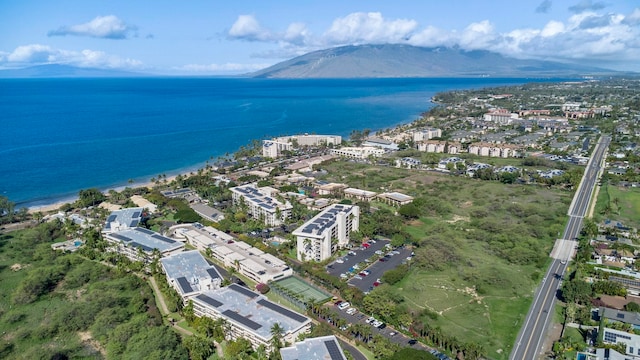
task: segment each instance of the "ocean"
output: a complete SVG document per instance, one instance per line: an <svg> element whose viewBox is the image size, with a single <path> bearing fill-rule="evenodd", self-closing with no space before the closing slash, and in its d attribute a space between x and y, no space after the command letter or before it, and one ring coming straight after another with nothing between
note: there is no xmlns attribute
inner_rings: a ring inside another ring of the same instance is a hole
<svg viewBox="0 0 640 360"><path fill-rule="evenodd" d="M0 79L0 193L21 207L40 206L75 197L80 189L95 187L103 190L125 186L131 181L146 182L160 174L170 175L204 166L206 162L234 151L255 139L260 140L275 136L305 133L348 135L354 129L378 130L413 121L433 105L429 99L438 92L460 89L489 87L547 80L479 78L395 79L308 79L300 80L229 78L102 78L98 79Z"/></svg>

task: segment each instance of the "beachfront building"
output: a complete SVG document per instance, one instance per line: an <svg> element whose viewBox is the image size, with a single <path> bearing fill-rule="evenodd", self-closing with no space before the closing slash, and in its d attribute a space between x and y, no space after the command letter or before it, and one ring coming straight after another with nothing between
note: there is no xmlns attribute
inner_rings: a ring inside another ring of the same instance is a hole
<svg viewBox="0 0 640 360"><path fill-rule="evenodd" d="M175 289L182 298L185 303L194 296L199 294L204 291L217 289L221 287L222 277L215 267L210 265L197 249L173 254L167 257L160 259L161 266L167 278L167 282Z"/></svg>
<svg viewBox="0 0 640 360"><path fill-rule="evenodd" d="M103 235L113 232L134 228L141 222L144 209L141 207L137 207L133 208L127 208L119 210L112 211L108 217L102 230Z"/></svg>
<svg viewBox="0 0 640 360"><path fill-rule="evenodd" d="M430 140L428 141L420 142L416 144L417 150L432 153L440 153L457 154L461 152L462 146L460 143L435 140Z"/></svg>
<svg viewBox="0 0 640 360"><path fill-rule="evenodd" d="M256 219L261 220L268 226L276 226L280 225L291 216L292 206L288 201L282 202L272 196L277 192L273 189L268 187L258 188L255 183L230 188L234 206L246 206L248 215Z"/></svg>
<svg viewBox="0 0 640 360"><path fill-rule="evenodd" d="M350 237L350 232L359 230L359 207L354 205L333 204L292 232L297 238L297 259L303 261L311 260L318 261L322 261L329 258L337 250L344 247L349 243Z"/></svg>
<svg viewBox="0 0 640 360"><path fill-rule="evenodd" d="M303 146L317 147L326 146L337 146L341 144L342 140L341 136L335 135L313 135L306 134L302 135L298 135L279 137L268 140L263 140L263 157L275 158L280 157L284 151L291 151L298 147Z"/></svg>
<svg viewBox="0 0 640 360"><path fill-rule="evenodd" d="M338 156L347 158L362 159L367 159L369 156L376 157L383 155L386 151L384 149L368 146L364 146L362 147L344 147L337 149L331 149L330 154Z"/></svg>
<svg viewBox="0 0 640 360"><path fill-rule="evenodd" d="M227 268L231 268L250 279L256 282L268 283L268 282L285 278L293 275L293 270L282 260L274 256L237 239L221 231L209 226L191 226L181 230L181 236L185 237L188 243L193 245L202 251L206 251L209 256Z"/></svg>
<svg viewBox="0 0 640 360"><path fill-rule="evenodd" d="M324 336L312 338L307 338L302 341L295 342L289 347L280 348L280 352L282 360L316 359L321 360L347 360L347 359L337 339L333 334L328 336Z"/></svg>
<svg viewBox="0 0 640 360"><path fill-rule="evenodd" d="M404 205L411 203L414 199L413 197L397 192L391 192L389 193L383 193L378 195L378 198L383 202L396 207Z"/></svg>
<svg viewBox="0 0 640 360"><path fill-rule="evenodd" d="M350 199L352 199L358 201L370 202L371 201L376 198L377 193L372 191L365 190L353 188L348 188L344 189L344 194L345 198Z"/></svg>
<svg viewBox="0 0 640 360"><path fill-rule="evenodd" d="M274 324L279 324L283 331L282 340L288 343L294 343L299 335L310 332L311 325L311 319L301 314L283 307L270 301L262 295L236 284L232 284L223 288L205 291L191 299L195 315L199 317L205 316L215 319L223 319L230 328L226 335L227 340L237 339L241 337L249 340L255 350L262 344L270 351L272 338L271 329Z"/></svg>
<svg viewBox="0 0 640 360"><path fill-rule="evenodd" d="M378 148L390 150L398 150L398 145L395 143L389 140L379 138L375 138L373 137L365 140L362 144L364 146L376 147Z"/></svg>
<svg viewBox="0 0 640 360"><path fill-rule="evenodd" d="M514 119L518 119L518 114L511 114L508 110L504 109L494 109L486 113L485 113L483 117L485 122L491 122L496 123L500 125L508 125L512 123Z"/></svg>
<svg viewBox="0 0 640 360"><path fill-rule="evenodd" d="M105 239L109 244L107 251L118 252L133 261L140 261L146 263L150 263L154 255L154 250L158 251L160 256L163 257L184 251L184 243L161 235L153 231L143 228L137 227L114 232L110 232L104 235Z"/></svg>

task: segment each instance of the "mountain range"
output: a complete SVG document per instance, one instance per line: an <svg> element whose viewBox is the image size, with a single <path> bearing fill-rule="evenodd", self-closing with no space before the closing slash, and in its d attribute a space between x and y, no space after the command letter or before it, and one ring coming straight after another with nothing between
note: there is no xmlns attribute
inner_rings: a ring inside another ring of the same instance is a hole
<svg viewBox="0 0 640 360"><path fill-rule="evenodd" d="M560 77L580 75L602 75L617 73L611 70L581 65L539 60L527 60L512 58L493 52L481 50L467 51L456 48L446 48L442 47L430 48L396 44L387 44L383 45L368 45L346 46L311 52L246 75L253 77L268 78L361 78L438 77Z"/></svg>
<svg viewBox="0 0 640 360"><path fill-rule="evenodd" d="M456 48L437 47L433 48L394 44L368 45L345 46L316 51L284 61L264 69L243 75L247 77L264 78L390 78L413 77L569 77L589 75L620 75L629 74L591 66L550 61L512 58L493 52L482 50L467 51ZM24 78L125 77L159 76L148 73L140 73L111 69L98 69L59 64L48 64L18 69L10 69L0 70L0 78Z"/></svg>

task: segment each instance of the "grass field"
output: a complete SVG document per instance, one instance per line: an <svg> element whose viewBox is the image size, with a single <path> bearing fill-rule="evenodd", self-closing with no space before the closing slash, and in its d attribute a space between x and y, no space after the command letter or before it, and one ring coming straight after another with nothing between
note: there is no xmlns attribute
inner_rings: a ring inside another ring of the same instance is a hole
<svg viewBox="0 0 640 360"><path fill-rule="evenodd" d="M369 168L365 165L341 162L336 169L328 169L329 174L351 174L347 179L355 178L368 186L363 189L380 192L375 186L388 179L383 191L399 191L412 196L424 198L428 208L420 218L406 223L403 229L418 243L408 276L393 286L404 299L404 305L414 309L428 309L438 316L428 321L431 328L439 328L446 334L466 343L475 342L483 345L489 359L507 359L532 300L533 293L549 263L548 255L558 234L563 231L573 192L532 185L508 185L495 181L484 181L431 172L389 168ZM345 182L337 177L326 180ZM368 176L365 183L357 176ZM358 187L358 183L346 182L351 186Z"/></svg>
<svg viewBox="0 0 640 360"><path fill-rule="evenodd" d="M626 225L637 228L640 227L640 188L624 188L608 184L604 184L600 189L598 196L594 214L595 218L600 221L609 218L615 217L616 220L620 221ZM608 205L609 213L606 212Z"/></svg>

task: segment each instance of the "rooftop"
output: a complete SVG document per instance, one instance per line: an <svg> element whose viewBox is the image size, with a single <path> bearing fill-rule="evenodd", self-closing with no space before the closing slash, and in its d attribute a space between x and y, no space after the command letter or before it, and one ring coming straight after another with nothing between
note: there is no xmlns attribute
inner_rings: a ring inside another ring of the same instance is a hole
<svg viewBox="0 0 640 360"><path fill-rule="evenodd" d="M267 340L271 338L271 328L275 323L279 323L285 333L293 332L312 321L308 317L283 307L268 300L263 296L246 288L236 284L232 284L226 287L216 290L206 291L192 299L197 302L210 308L215 308L217 312L224 316L226 320L238 326Z"/></svg>
<svg viewBox="0 0 640 360"><path fill-rule="evenodd" d="M136 227L138 228L126 229L106 235L111 238L119 241L126 245L142 249L143 251L150 252L155 248L161 252L171 251L185 246L184 244L178 241L169 238L147 229Z"/></svg>
<svg viewBox="0 0 640 360"><path fill-rule="evenodd" d="M168 277L175 280L182 291L181 295L204 290L204 286L208 285L213 280L218 279L222 280L221 276L215 268L209 264L201 254L196 250L192 250L179 253L160 259L163 268Z"/></svg>
<svg viewBox="0 0 640 360"><path fill-rule="evenodd" d="M103 230L104 232L116 231L129 228L133 228L138 225L142 218L143 208L141 207L136 207L134 208L127 208L119 210L112 211L108 217L105 223Z"/></svg>
<svg viewBox="0 0 640 360"><path fill-rule="evenodd" d="M292 346L279 349L283 360L347 360L338 341L334 335L329 336L325 336L313 338L307 338L300 342L296 342Z"/></svg>

